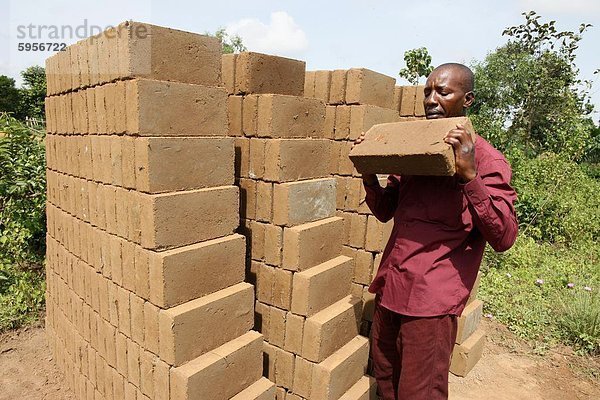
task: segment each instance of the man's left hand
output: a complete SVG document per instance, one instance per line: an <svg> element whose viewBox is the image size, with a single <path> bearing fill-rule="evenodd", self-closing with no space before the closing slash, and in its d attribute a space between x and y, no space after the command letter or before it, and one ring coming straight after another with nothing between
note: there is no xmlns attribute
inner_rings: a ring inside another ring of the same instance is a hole
<svg viewBox="0 0 600 400"><path fill-rule="evenodd" d="M475 161L475 146L471 136L464 127L465 126L459 124L456 128L451 130L444 139L444 141L452 146L454 150L456 163L456 172L462 182L468 182L474 179L477 175L477 171Z"/></svg>

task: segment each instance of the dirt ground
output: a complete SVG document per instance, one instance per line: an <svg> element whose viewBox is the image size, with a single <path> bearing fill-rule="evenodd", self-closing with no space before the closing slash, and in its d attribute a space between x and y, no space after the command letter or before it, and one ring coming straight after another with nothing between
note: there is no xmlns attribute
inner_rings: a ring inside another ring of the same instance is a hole
<svg viewBox="0 0 600 400"><path fill-rule="evenodd" d="M488 336L483 358L466 378L450 377L450 400L553 400L600 399L600 360L574 356L569 348L564 348L549 352L542 356L532 355L529 347L517 339L498 323L485 320L483 324ZM61 375L54 366L43 328L39 327L31 327L26 329L10 332L0 336L0 400L75 400L74 396L63 387ZM592 379L592 374L598 378Z"/></svg>

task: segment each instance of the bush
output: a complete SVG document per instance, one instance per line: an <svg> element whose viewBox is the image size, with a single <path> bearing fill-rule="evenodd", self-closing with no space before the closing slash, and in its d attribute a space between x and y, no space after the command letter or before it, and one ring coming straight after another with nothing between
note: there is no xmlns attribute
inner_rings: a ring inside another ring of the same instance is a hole
<svg viewBox="0 0 600 400"><path fill-rule="evenodd" d="M582 291L575 291L572 293L563 294L557 310L559 324L562 329L563 338L567 341L574 344L581 352L600 355L600 295L597 293Z"/></svg>

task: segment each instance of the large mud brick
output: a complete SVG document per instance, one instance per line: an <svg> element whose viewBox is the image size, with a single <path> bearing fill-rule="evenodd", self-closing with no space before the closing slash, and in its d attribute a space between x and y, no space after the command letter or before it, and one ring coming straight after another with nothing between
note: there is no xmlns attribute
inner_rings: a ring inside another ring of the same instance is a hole
<svg viewBox="0 0 600 400"><path fill-rule="evenodd" d="M348 70L332 70L331 80L329 100L329 104L343 104L345 101L346 88L347 76Z"/></svg>
<svg viewBox="0 0 600 400"><path fill-rule="evenodd" d="M235 64L235 91L240 94L263 93L285 94L296 96L303 96L305 77L305 62L297 60L281 57L251 52L241 52L237 57Z"/></svg>
<svg viewBox="0 0 600 400"><path fill-rule="evenodd" d="M359 297L347 296L347 297L335 303L307 319L304 327L304 331L302 351L302 357L310 361L319 363L339 349L357 335L359 334L359 323L361 318L362 308L361 300Z"/></svg>
<svg viewBox="0 0 600 400"><path fill-rule="evenodd" d="M268 140L265 147L264 168L264 179L268 181L281 182L297 181L298 180L328 177L330 173L330 145L331 141L324 139L308 140L310 139L280 139L276 140Z"/></svg>
<svg viewBox="0 0 600 400"><path fill-rule="evenodd" d="M239 201L238 188L234 186L221 187L153 195L138 194L140 207L141 231L141 246L150 249L160 249L181 246L232 234L239 224Z"/></svg>
<svg viewBox="0 0 600 400"><path fill-rule="evenodd" d="M424 91L425 86L417 86L416 89L415 108L414 115L417 117L424 117L425 115L424 100L425 100Z"/></svg>
<svg viewBox="0 0 600 400"><path fill-rule="evenodd" d="M402 92L400 105L400 109L399 111L401 116L413 116L415 112L415 106L417 90L417 86L402 86Z"/></svg>
<svg viewBox="0 0 600 400"><path fill-rule="evenodd" d="M465 342L476 330L481 320L483 308L483 302L477 299L472 302L466 306L458 320L458 326L456 340L456 344L461 344Z"/></svg>
<svg viewBox="0 0 600 400"><path fill-rule="evenodd" d="M221 83L226 89L229 94L233 94L235 90L235 69L237 54L223 54L221 61Z"/></svg>
<svg viewBox="0 0 600 400"><path fill-rule="evenodd" d="M302 358L299 356L296 357L293 387L293 392L307 399L311 399L312 372L315 364Z"/></svg>
<svg viewBox="0 0 600 400"><path fill-rule="evenodd" d="M305 75L304 88L303 96L309 98L314 98L315 96L315 79L316 71L305 71Z"/></svg>
<svg viewBox="0 0 600 400"><path fill-rule="evenodd" d="M353 68L348 70L346 86L345 101L348 104L368 104L388 108L392 108L393 104L393 98L395 82L394 78L363 68L359 69Z"/></svg>
<svg viewBox="0 0 600 400"><path fill-rule="evenodd" d="M227 100L228 127L228 136L243 136L243 96L229 96Z"/></svg>
<svg viewBox="0 0 600 400"><path fill-rule="evenodd" d="M291 311L296 314L306 316L314 315L349 294L353 267L353 259L345 256L339 256L335 258L312 267L305 271L294 274L294 278L292 292L292 304Z"/></svg>
<svg viewBox="0 0 600 400"><path fill-rule="evenodd" d="M107 74L110 79L139 77L152 79L190 83L212 86L219 86L221 79L221 43L217 38L138 22L127 21L101 35L106 40L90 44L98 48L99 54L99 72ZM108 59L102 55L108 52Z"/></svg>
<svg viewBox="0 0 600 400"><path fill-rule="evenodd" d="M366 370L369 348L368 338L357 336L351 341L322 362L313 366L312 379L311 397L317 399L330 400L338 399L364 375Z"/></svg>
<svg viewBox="0 0 600 400"><path fill-rule="evenodd" d="M350 119L349 138L353 140L357 139L362 132L366 132L373 126L377 124L399 122L400 118L396 110L370 105L361 105L350 107Z"/></svg>
<svg viewBox="0 0 600 400"><path fill-rule="evenodd" d="M296 315L290 312L288 312L286 316L286 328L284 344L284 350L297 354L300 354L302 350L303 333L305 318L301 316Z"/></svg>
<svg viewBox="0 0 600 400"><path fill-rule="evenodd" d="M359 172L364 174L373 173L403 174L412 175L434 175L451 176L455 174L454 149L443 140L447 133L459 124L463 124L469 133L474 137L474 131L470 121L467 117L413 121L376 125L367 132L364 141L350 152L350 158Z"/></svg>
<svg viewBox="0 0 600 400"><path fill-rule="evenodd" d="M284 240L282 265L284 269L296 271L302 271L316 266L339 255L341 250L341 232L343 224L343 219L338 217L333 217L322 220L284 229Z"/></svg>
<svg viewBox="0 0 600 400"><path fill-rule="evenodd" d="M184 83L159 81L144 79L134 79L126 82L127 133L143 136L225 136L228 130L227 113L227 94L225 88L209 87Z"/></svg>
<svg viewBox="0 0 600 400"><path fill-rule="evenodd" d="M455 345L452 355L450 370L454 375L463 377L467 375L480 359L483 353L483 349L485 342L485 333L482 329L478 329L465 341L459 345Z"/></svg>
<svg viewBox="0 0 600 400"><path fill-rule="evenodd" d="M274 184L273 201L273 223L279 225L292 226L327 218L335 215L336 192L335 178L326 178L279 184Z"/></svg>
<svg viewBox="0 0 600 400"><path fill-rule="evenodd" d="M276 393L276 388L275 384L266 378L263 377L238 394L229 400L274 400Z"/></svg>
<svg viewBox="0 0 600 400"><path fill-rule="evenodd" d="M377 386L375 378L365 375L344 394L339 400L368 400L377 398Z"/></svg>
<svg viewBox="0 0 600 400"><path fill-rule="evenodd" d="M196 189L232 185L234 181L234 145L233 138L190 138L143 137L135 139L135 169L137 190L149 193L157 193L171 191Z"/></svg>
<svg viewBox="0 0 600 400"><path fill-rule="evenodd" d="M394 86L394 91L392 107L398 114L399 116L401 102L402 98L402 93L403 87L401 86Z"/></svg>
<svg viewBox="0 0 600 400"><path fill-rule="evenodd" d="M179 248L162 252L156 252L148 251L150 269L149 273L150 295L150 301L162 308L168 308L206 295L239 283L244 280L245 258L245 238L237 234L232 235Z"/></svg>
<svg viewBox="0 0 600 400"><path fill-rule="evenodd" d="M171 398L183 400L228 400L260 379L262 375L262 362L263 338L261 334L251 331L238 338L231 341L216 349L197 358L182 366L172 369L170 382L171 392Z"/></svg>
<svg viewBox="0 0 600 400"><path fill-rule="evenodd" d="M314 97L321 100L326 103L330 102L329 101L330 88L331 84L332 71L324 70L315 71Z"/></svg>
<svg viewBox="0 0 600 400"><path fill-rule="evenodd" d="M173 366L178 366L216 348L248 331L252 328L254 320L254 294L252 285L245 283L241 283L206 296L160 312L159 317L159 332L160 358ZM213 330L218 326L218 333Z"/></svg>
<svg viewBox="0 0 600 400"><path fill-rule="evenodd" d="M322 101L318 99L295 96L271 94L258 95L257 135L261 137L284 138L304 138L311 137L316 138L323 137L325 114L325 105Z"/></svg>

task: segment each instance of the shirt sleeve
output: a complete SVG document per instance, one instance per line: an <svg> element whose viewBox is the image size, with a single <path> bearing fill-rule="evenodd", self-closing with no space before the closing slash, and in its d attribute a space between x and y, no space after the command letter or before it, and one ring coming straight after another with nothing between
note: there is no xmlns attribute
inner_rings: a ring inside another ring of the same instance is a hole
<svg viewBox="0 0 600 400"><path fill-rule="evenodd" d="M387 184L385 188L380 187L379 181L372 185L364 185L366 193L366 202L373 215L380 221L385 223L386 222L393 218L398 204L398 197L400 182L400 177L390 175L387 180Z"/></svg>
<svg viewBox="0 0 600 400"><path fill-rule="evenodd" d="M479 169L477 177L462 186L469 203L469 208L473 216L474 224L494 250L500 252L508 250L515 242L518 231L518 227L514 204L517 196L510 184L512 174L509 164L504 160L495 160L483 169Z"/></svg>

